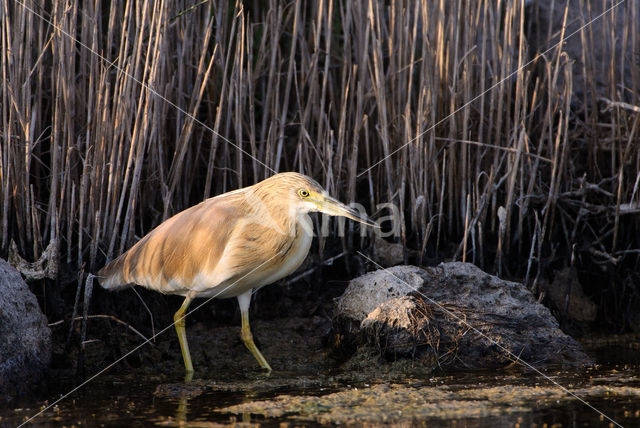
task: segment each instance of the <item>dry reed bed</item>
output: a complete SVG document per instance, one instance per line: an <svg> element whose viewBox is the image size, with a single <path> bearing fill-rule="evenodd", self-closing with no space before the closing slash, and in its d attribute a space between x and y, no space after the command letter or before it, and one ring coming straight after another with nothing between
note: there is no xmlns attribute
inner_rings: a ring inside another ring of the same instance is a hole
<svg viewBox="0 0 640 428"><path fill-rule="evenodd" d="M524 1L488 1L363 2L320 0L305 2L182 2L155 1L97 2L21 2L3 0L0 15L2 23L2 123L0 157L0 253L6 254L12 239L24 257L35 260L52 241L63 265L93 269L119 253L166 217L204 198L261 180L275 171L298 170L316 177L330 192L344 200L362 202L371 214L381 202L397 203L403 216L400 241L433 257L457 257L500 272L505 268L532 281L540 272L541 263L577 247L603 264L637 266L640 246L637 216L640 174L639 125L640 51L639 0L630 0L593 25L603 27L604 38L594 37L591 26L577 33L583 47L582 60L575 64L561 48L551 49L521 69L535 55L524 35L535 22L525 18ZM622 43L622 54L603 61L592 52ZM576 78L588 88L576 109L572 83ZM581 23L597 14L588 5L582 9ZM626 67L632 66L632 81L620 81ZM548 33L546 40L562 40L568 33ZM601 98L613 102L607 112ZM352 234L341 245L353 246ZM622 13L624 25L614 25Z"/></svg>

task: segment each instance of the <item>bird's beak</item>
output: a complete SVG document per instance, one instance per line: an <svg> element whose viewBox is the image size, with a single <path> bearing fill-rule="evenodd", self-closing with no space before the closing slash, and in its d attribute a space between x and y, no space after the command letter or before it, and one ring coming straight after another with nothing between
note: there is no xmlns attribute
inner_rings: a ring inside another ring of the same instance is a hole
<svg viewBox="0 0 640 428"><path fill-rule="evenodd" d="M346 217L369 226L379 228L380 226L367 216L367 215L349 207L328 195L317 195L316 203L319 211L331 216L341 216Z"/></svg>

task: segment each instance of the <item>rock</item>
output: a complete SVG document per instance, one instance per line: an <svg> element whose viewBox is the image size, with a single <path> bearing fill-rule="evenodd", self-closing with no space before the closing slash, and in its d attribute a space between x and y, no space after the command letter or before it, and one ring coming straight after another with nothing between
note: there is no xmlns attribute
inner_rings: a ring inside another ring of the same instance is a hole
<svg viewBox="0 0 640 428"><path fill-rule="evenodd" d="M431 365L452 368L498 368L512 363L515 355L538 368L545 365L560 364L578 365L592 362L575 340L561 331L556 320L547 308L537 302L531 292L522 284L503 280L488 274L469 263L453 262L442 264L435 268L424 269L413 266L399 266L369 273L351 281L345 292L338 300L333 322L334 341L343 352L352 353L359 347L376 346L389 361L401 358L414 358Z"/></svg>
<svg viewBox="0 0 640 428"><path fill-rule="evenodd" d="M544 292L547 296L560 315L564 318L581 323L586 323L594 321L597 315L597 306L589 297L585 295L581 285L578 280L577 273L575 268L566 268L556 272L552 283L542 282L541 287Z"/></svg>
<svg viewBox="0 0 640 428"><path fill-rule="evenodd" d="M0 258L0 401L8 401L16 396L23 395L35 388L48 367L51 357L51 334L46 318L40 310L38 303L19 273L4 260Z"/></svg>
<svg viewBox="0 0 640 428"><path fill-rule="evenodd" d="M388 267L400 264L404 262L404 252L403 245L398 243L390 243L380 237L376 237L374 244L374 248L375 258L378 263L384 267Z"/></svg>
<svg viewBox="0 0 640 428"><path fill-rule="evenodd" d="M400 266L386 270L393 274L385 274L385 270L371 272L352 280L343 294L338 301L337 309L339 314L355 320L359 323L365 318L379 305L392 298L405 296L421 286L424 281L415 267L411 266Z"/></svg>
<svg viewBox="0 0 640 428"><path fill-rule="evenodd" d="M408 259L416 259L420 256L420 252L409 248L405 248L401 243L391 243L380 237L376 237L373 246L373 253L375 261L383 267L389 267L399 265L405 263L405 252Z"/></svg>

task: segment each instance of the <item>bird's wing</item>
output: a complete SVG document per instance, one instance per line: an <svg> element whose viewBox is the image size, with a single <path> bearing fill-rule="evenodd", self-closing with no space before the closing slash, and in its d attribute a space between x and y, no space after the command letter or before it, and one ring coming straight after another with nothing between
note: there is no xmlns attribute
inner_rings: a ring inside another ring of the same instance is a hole
<svg viewBox="0 0 640 428"><path fill-rule="evenodd" d="M227 245L223 259L216 268L217 278L227 277L219 282L220 286L215 292L216 296L223 297L237 296L250 289L266 285L282 277L279 273L288 266L288 258L297 241L297 230L285 222L277 222L266 213L262 212L261 214L251 213L238 222ZM305 257L308 248L304 252Z"/></svg>
<svg viewBox="0 0 640 428"><path fill-rule="evenodd" d="M158 226L127 251L100 270L97 276L104 288L116 288L132 283L139 284L163 293L184 294L205 276L210 281L217 280L209 275L216 271L231 237L239 222L244 216L246 208L242 203L229 203L233 195L212 198L177 214Z"/></svg>

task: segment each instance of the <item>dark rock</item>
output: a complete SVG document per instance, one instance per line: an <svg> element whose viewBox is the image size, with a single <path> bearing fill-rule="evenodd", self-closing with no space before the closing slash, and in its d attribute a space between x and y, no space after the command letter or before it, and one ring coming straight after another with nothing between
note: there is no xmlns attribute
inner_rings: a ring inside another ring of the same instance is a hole
<svg viewBox="0 0 640 428"><path fill-rule="evenodd" d="M585 295L582 287L579 281L576 268L568 267L555 272L553 282L542 281L541 288L548 297L551 303L561 317L580 323L588 323L594 321L597 315L597 306L589 297Z"/></svg>
<svg viewBox="0 0 640 428"><path fill-rule="evenodd" d="M436 367L463 368L495 368L505 366L513 362L516 356L538 368L545 365L560 364L587 364L592 362L576 341L561 331L556 320L547 308L537 302L531 292L523 284L502 280L484 272L472 264L453 262L442 264L435 268L424 269L413 266L401 266L369 273L351 281L345 293L339 298L334 319L334 341L343 352L352 353L359 347L369 345L376 346L387 359L414 358Z"/></svg>
<svg viewBox="0 0 640 428"><path fill-rule="evenodd" d="M0 400L7 401L17 396L26 394L37 386L42 376L48 367L51 357L51 334L46 318L42 313L35 297L31 292L19 273L4 260L0 258Z"/></svg>
<svg viewBox="0 0 640 428"><path fill-rule="evenodd" d="M377 237L374 242L374 252L376 261L384 267L395 266L404 262L404 250L402 244L396 243L391 243L381 238Z"/></svg>

